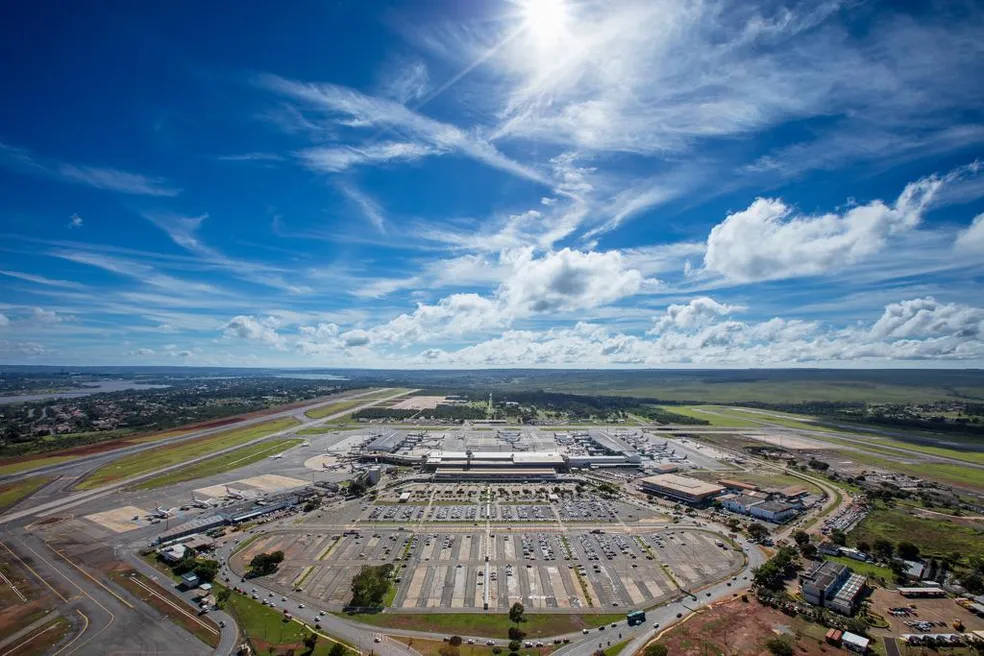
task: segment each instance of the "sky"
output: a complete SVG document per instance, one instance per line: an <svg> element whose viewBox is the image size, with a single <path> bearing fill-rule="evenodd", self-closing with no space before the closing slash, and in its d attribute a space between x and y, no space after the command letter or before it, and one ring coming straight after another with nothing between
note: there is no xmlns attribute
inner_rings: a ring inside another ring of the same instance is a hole
<svg viewBox="0 0 984 656"><path fill-rule="evenodd" d="M638 0L396 0L148 2L13 3L0 26L0 363L416 368L957 367L984 367L984 11L976 2L737 2Z"/></svg>

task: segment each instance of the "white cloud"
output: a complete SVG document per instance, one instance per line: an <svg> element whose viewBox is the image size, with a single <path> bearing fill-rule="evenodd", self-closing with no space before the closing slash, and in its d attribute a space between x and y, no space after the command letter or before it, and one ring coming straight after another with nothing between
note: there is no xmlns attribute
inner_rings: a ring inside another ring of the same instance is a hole
<svg viewBox="0 0 984 656"><path fill-rule="evenodd" d="M258 319L252 316L240 315L230 320L223 328L224 335L228 337L235 337L251 341L256 341L273 346L277 348L282 348L284 344L284 339L275 329L278 321L274 318Z"/></svg>
<svg viewBox="0 0 984 656"><path fill-rule="evenodd" d="M719 303L708 297L698 297L685 304L673 304L668 306L664 316L658 318L655 325L647 334L659 334L670 328L685 329L690 329L714 322L719 318L744 309L740 306Z"/></svg>
<svg viewBox="0 0 984 656"><path fill-rule="evenodd" d="M115 191L129 194L157 196L177 196L182 190L170 186L163 178L153 177L112 169L84 166L78 166L71 164L60 164L56 170L59 176L67 180L84 184L100 189Z"/></svg>
<svg viewBox="0 0 984 656"><path fill-rule="evenodd" d="M961 253L980 254L984 255L984 213L975 216L970 226L959 232L955 242L955 249Z"/></svg>
<svg viewBox="0 0 984 656"><path fill-rule="evenodd" d="M442 154L446 151L425 144L410 142L385 142L381 143L352 146L320 147L301 151L299 155L309 168L317 171L330 172L341 172L358 165L375 165L395 161L415 161L429 156Z"/></svg>
<svg viewBox="0 0 984 656"><path fill-rule="evenodd" d="M609 304L638 292L643 282L643 275L634 269L627 269L621 255L616 251L602 252L582 252L566 248L537 259L530 248L506 254L505 260L513 270L496 294L511 314L522 316L536 313L580 310Z"/></svg>
<svg viewBox="0 0 984 656"><path fill-rule="evenodd" d="M222 161L240 162L249 161L263 161L270 162L281 161L285 158L277 153L254 152L220 156L216 157L217 160Z"/></svg>
<svg viewBox="0 0 984 656"><path fill-rule="evenodd" d="M385 68L380 81L380 95L391 98L403 104L423 99L430 89L429 74L426 64L419 60L392 63Z"/></svg>
<svg viewBox="0 0 984 656"><path fill-rule="evenodd" d="M338 188L359 210L366 219L381 233L385 233L386 229L386 222L383 215L383 211L376 201L354 186L346 183L339 183Z"/></svg>
<svg viewBox="0 0 984 656"><path fill-rule="evenodd" d="M57 313L53 311L45 310L39 307L34 307L31 312L30 320L35 324L44 325L50 325L60 323L65 319Z"/></svg>
<svg viewBox="0 0 984 656"><path fill-rule="evenodd" d="M155 354L155 350L148 348L141 348L128 352L128 355L133 356L141 356L139 357L154 356Z"/></svg>
<svg viewBox="0 0 984 656"><path fill-rule="evenodd" d="M82 284L72 281L52 279L37 275L14 271L8 271L0 270L0 275L6 276L26 281L48 286L57 287L79 289L84 287Z"/></svg>
<svg viewBox="0 0 984 656"><path fill-rule="evenodd" d="M891 207L879 200L838 212L816 216L799 214L781 200L759 198L745 210L728 215L724 221L711 230L704 259L704 270L722 275L732 281L747 282L816 275L845 267L882 250L888 238L914 228L920 223L922 214L944 182L935 175L908 184Z"/></svg>
<svg viewBox="0 0 984 656"><path fill-rule="evenodd" d="M77 214L73 213L70 218L68 226L71 228L78 228L83 226L83 219Z"/></svg>
<svg viewBox="0 0 984 656"><path fill-rule="evenodd" d="M872 327L870 332L871 336L880 339L890 338L907 339L947 336L981 339L984 335L984 310L954 303L941 303L930 297L926 297L887 305L884 313Z"/></svg>
<svg viewBox="0 0 984 656"><path fill-rule="evenodd" d="M330 84L307 84L288 80L272 75L262 75L258 80L260 85L272 91L308 104L310 110L319 110L329 115L335 123L354 128L391 128L412 136L415 141L439 150L457 152L489 166L526 179L549 185L548 180L537 171L507 157L488 142L455 126L423 116L394 101L365 95L351 88Z"/></svg>
<svg viewBox="0 0 984 656"><path fill-rule="evenodd" d="M0 328L8 326L10 322L9 318L5 315L1 313L0 314Z"/></svg>
<svg viewBox="0 0 984 656"><path fill-rule="evenodd" d="M8 354L20 356L27 356L31 357L47 355L54 352L38 342L24 342L4 340L0 340L0 354Z"/></svg>

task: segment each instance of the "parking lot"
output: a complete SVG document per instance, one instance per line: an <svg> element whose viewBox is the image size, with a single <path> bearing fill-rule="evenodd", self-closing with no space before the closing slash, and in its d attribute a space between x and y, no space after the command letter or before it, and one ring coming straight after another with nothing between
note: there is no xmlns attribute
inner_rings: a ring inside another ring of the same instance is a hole
<svg viewBox="0 0 984 656"><path fill-rule="evenodd" d="M580 522L600 523L631 522L650 513L635 507L608 500L588 499L561 499L555 502L506 503L478 500L456 504L446 502L431 504L412 503L400 504L389 503L369 506L362 514L361 520L367 522L397 523L401 524L412 521L472 523L482 521L514 523L559 522Z"/></svg>
<svg viewBox="0 0 984 656"><path fill-rule="evenodd" d="M438 530L415 534L408 531L363 529L359 534L282 533L260 537L235 557L243 564L258 553L283 550L286 559L270 580L285 589L302 589L301 595L329 609L339 609L349 600L351 579L364 564L394 563L397 592L392 606L404 609L484 609L504 611L517 601L534 611L620 610L647 607L679 594L678 586L688 590L726 576L740 567L741 557L731 549L717 546L715 536L699 531L664 531L634 535L596 531L539 532L533 527L527 531L500 529L451 533Z"/></svg>

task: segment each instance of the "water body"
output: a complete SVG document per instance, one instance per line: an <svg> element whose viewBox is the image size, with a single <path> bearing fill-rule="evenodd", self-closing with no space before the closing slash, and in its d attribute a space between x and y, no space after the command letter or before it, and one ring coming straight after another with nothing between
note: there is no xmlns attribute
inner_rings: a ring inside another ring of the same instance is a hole
<svg viewBox="0 0 984 656"><path fill-rule="evenodd" d="M329 374L309 373L300 373L296 374L278 374L274 377L281 378L288 378L308 380L348 380L346 377Z"/></svg>
<svg viewBox="0 0 984 656"><path fill-rule="evenodd" d="M127 390L142 390L166 388L170 385L161 385L140 383L124 380L111 380L85 384L85 389L77 389L51 392L46 394L32 395L20 395L0 397L0 405L7 404L38 401L48 399L58 399L82 397L100 393L115 392Z"/></svg>

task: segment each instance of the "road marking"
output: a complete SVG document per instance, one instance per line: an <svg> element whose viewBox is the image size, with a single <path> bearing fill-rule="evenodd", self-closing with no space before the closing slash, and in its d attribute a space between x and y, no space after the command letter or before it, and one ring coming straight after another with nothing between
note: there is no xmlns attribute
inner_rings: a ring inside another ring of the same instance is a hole
<svg viewBox="0 0 984 656"><path fill-rule="evenodd" d="M71 641L59 650L52 655L56 656L70 647L80 638L84 635L90 623L87 616L80 610L76 608L76 611L83 619L85 623L82 629L76 637Z"/></svg>
<svg viewBox="0 0 984 656"><path fill-rule="evenodd" d="M25 562L4 543L0 542L0 545L5 549L15 558L40 581L46 586L57 596L64 602L68 602L69 600L48 583L46 580Z"/></svg>
<svg viewBox="0 0 984 656"><path fill-rule="evenodd" d="M188 611L162 595L155 590L145 584L137 578L130 576L131 580L141 587L148 591L152 595L158 598L179 612L191 619L210 632L216 635L220 635L221 631L205 623Z"/></svg>
<svg viewBox="0 0 984 656"><path fill-rule="evenodd" d="M68 558L65 554L46 543L44 545L92 581L101 587L106 591L112 595L123 604L132 609L134 608L134 606L83 569Z"/></svg>
<svg viewBox="0 0 984 656"><path fill-rule="evenodd" d="M3 653L2 656L7 656L11 654L14 654L17 650L31 642L45 633L57 627L55 624L51 624L46 628L35 634L22 642L11 649Z"/></svg>

